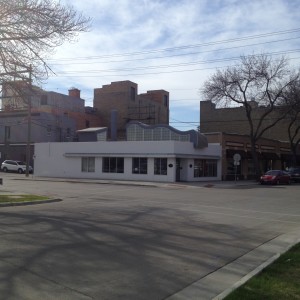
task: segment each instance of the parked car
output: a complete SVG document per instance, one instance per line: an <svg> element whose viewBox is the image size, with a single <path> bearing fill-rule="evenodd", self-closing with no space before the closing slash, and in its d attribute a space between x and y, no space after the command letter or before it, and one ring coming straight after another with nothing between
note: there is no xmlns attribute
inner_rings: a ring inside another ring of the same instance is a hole
<svg viewBox="0 0 300 300"><path fill-rule="evenodd" d="M264 175L261 176L260 181L261 184L290 184L291 182L291 177L289 173L281 170L269 170L271 171L267 171Z"/></svg>
<svg viewBox="0 0 300 300"><path fill-rule="evenodd" d="M6 172L17 172L21 174L22 173L26 172L26 163L21 161L10 160L6 160L2 162L1 167L1 171ZM33 169L30 165L29 167L29 172L32 173L33 171Z"/></svg>
<svg viewBox="0 0 300 300"><path fill-rule="evenodd" d="M291 180L294 182L300 182L300 167L292 167L287 170L287 171L290 175L291 176Z"/></svg>

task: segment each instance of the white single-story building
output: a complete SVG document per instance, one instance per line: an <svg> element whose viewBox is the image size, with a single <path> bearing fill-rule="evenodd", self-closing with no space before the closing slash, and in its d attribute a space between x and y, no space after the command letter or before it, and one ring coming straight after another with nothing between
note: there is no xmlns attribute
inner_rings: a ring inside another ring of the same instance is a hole
<svg viewBox="0 0 300 300"><path fill-rule="evenodd" d="M221 146L217 144L208 144L205 136L194 130L186 131L179 131L167 125L156 125L150 126L135 122L131 122L127 127L127 141L106 141L100 140L89 142L38 143L35 147L34 173L38 176L68 178L81 178L115 180L152 181L161 182L194 181L221 180ZM95 136L99 136L99 129L95 129Z"/></svg>

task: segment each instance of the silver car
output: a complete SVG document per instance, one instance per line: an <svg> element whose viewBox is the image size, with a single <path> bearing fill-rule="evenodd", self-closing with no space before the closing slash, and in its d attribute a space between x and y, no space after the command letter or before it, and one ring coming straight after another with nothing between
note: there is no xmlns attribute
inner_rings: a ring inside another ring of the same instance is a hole
<svg viewBox="0 0 300 300"><path fill-rule="evenodd" d="M17 172L21 174L22 173L26 172L26 163L21 161L9 160L5 160L1 165L1 170L4 172ZM29 168L29 172L32 173L33 169L30 165Z"/></svg>

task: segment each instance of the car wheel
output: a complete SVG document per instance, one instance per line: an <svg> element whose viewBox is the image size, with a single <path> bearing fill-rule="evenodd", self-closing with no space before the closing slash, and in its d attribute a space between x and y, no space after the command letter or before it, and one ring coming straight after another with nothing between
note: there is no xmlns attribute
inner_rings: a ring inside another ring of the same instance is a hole
<svg viewBox="0 0 300 300"><path fill-rule="evenodd" d="M3 172L7 172L8 170L5 166L3 169Z"/></svg>
<svg viewBox="0 0 300 300"><path fill-rule="evenodd" d="M21 174L23 173L23 170L22 169L18 169L18 173Z"/></svg>

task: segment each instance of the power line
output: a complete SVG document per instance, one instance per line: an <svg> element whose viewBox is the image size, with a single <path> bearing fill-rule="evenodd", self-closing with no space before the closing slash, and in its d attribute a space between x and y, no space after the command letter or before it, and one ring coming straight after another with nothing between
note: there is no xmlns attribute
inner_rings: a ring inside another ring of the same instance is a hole
<svg viewBox="0 0 300 300"><path fill-rule="evenodd" d="M229 58L214 59L203 61L199 61L184 63L173 64L152 66L147 66L131 68L114 69L94 70L87 70L84 72L88 73L109 72L116 72L131 71L148 69L169 68L194 65L204 64L208 64L222 62L235 61L240 60L240 57L227 57ZM291 49L293 50L289 50L273 52L265 53L265 55L278 55L295 53L300 52L300 49ZM69 74L78 73L78 71L67 71L62 73L67 75ZM254 56L256 55L252 55L250 56Z"/></svg>
<svg viewBox="0 0 300 300"><path fill-rule="evenodd" d="M238 38L229 39L210 42L190 45L186 45L180 46L161 49L157 49L141 51L126 53L119 53L106 55L96 56L77 57L69 58L65 58L55 59L58 60L63 60L68 61L76 59L77 60L86 59L105 58L125 56L141 55L162 52L167 52L185 49L210 46L220 44L231 43L233 42L246 40L258 38L262 38L270 36L280 35L299 32L300 28L296 28L294 29L286 30L266 33L255 35L251 35Z"/></svg>
<svg viewBox="0 0 300 300"><path fill-rule="evenodd" d="M64 74L61 75L57 74L57 76L72 77L90 78L95 77L99 78L100 77L109 77L124 76L122 77L134 76L153 75L164 74L181 73L186 72L199 71L215 69L226 68L234 66L238 66L238 64L234 65L232 65L222 66L218 67L218 66L204 68L200 68L187 70L177 70L169 71L144 73L126 74L104 74L100 76L98 75L68 75L64 76ZM299 59L300 57L293 57L295 58L290 58L290 60ZM278 55L280 54L275 54Z"/></svg>
<svg viewBox="0 0 300 300"><path fill-rule="evenodd" d="M274 43L298 39L300 38L298 35L297 37L279 40L263 42L259 43L242 45L224 48L222 48L197 52L182 53L170 55L153 57L148 57L118 60L102 61L98 62L103 64L110 63L120 63L136 61L141 61L157 59L168 58L178 57L182 56L186 56L197 55L206 53L217 52L242 48L261 45ZM86 57L87 62L73 62L72 65L80 65L95 64L95 61L91 62L89 61L97 58L94 58ZM51 66L63 65L67 65L69 64L63 63L52 63Z"/></svg>

